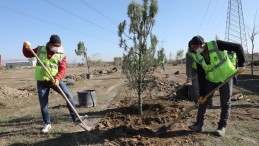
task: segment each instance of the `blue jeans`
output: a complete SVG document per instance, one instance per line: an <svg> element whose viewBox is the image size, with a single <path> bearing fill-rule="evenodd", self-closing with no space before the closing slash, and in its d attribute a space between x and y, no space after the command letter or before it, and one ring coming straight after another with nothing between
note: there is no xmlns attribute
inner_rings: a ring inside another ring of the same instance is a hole
<svg viewBox="0 0 259 146"><path fill-rule="evenodd" d="M219 87L220 99L221 111L220 115L220 119L218 123L218 126L221 127L226 127L228 119L229 119L231 107L232 86L232 84L233 82L232 79L224 85L220 88ZM198 113L196 118L197 123L199 123L202 125L203 125L205 112L206 112L207 105L208 105L210 101L213 96L214 92L212 95L208 97L207 101L203 104L200 104L198 109ZM221 84L222 83L215 83L208 81L207 82L207 94L217 87L217 86Z"/></svg>
<svg viewBox="0 0 259 146"><path fill-rule="evenodd" d="M42 116L43 120L45 124L49 124L51 123L50 116L48 109L48 99L50 88L57 92L61 95L62 95L61 93L56 86L54 86L51 82L47 82L37 81L37 86L38 94L40 105ZM60 80L59 83L60 88L61 88L74 108L75 108L75 103L73 97L71 93L67 87L64 83L64 82ZM73 121L76 119L76 115L75 113L67 103L67 106Z"/></svg>

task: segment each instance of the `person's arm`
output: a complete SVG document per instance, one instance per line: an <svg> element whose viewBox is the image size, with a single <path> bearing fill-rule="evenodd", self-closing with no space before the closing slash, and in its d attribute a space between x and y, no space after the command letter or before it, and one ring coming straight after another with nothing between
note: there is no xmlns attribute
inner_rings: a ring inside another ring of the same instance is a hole
<svg viewBox="0 0 259 146"><path fill-rule="evenodd" d="M64 78L66 73L66 55L61 61L59 64L58 68L58 72L56 76L53 78L60 80Z"/></svg>
<svg viewBox="0 0 259 146"><path fill-rule="evenodd" d="M244 53L244 51L242 45L237 43L228 42L220 40L217 40L216 42L218 46L219 50L224 51L222 50L233 51L236 53L237 57L237 66L240 67L244 67L245 58Z"/></svg>
<svg viewBox="0 0 259 146"><path fill-rule="evenodd" d="M187 79L192 78L192 64L193 60L191 56L187 53L186 54L186 71Z"/></svg>
<svg viewBox="0 0 259 146"><path fill-rule="evenodd" d="M206 95L206 77L205 72L201 65L199 64L197 64L197 72L198 80L199 88L199 92L200 96L205 97Z"/></svg>
<svg viewBox="0 0 259 146"><path fill-rule="evenodd" d="M22 52L23 50L23 55L28 58L35 57L34 54L28 49L24 47L26 46L23 46ZM38 48L39 47L35 48L33 50L37 55Z"/></svg>

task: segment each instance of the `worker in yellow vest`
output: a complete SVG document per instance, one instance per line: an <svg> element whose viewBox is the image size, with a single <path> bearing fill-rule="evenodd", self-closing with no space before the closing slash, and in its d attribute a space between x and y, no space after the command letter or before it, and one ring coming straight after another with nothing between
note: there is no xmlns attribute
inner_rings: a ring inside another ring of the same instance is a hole
<svg viewBox="0 0 259 146"><path fill-rule="evenodd" d="M58 84L60 87L66 95L68 99L74 108L75 108L75 103L72 94L62 80L65 76L66 72L66 58L64 50L61 44L60 36L56 35L51 35L49 42L44 46L39 46L33 49L32 51L34 51L42 62L50 72L54 78L56 80L52 80L48 75L44 68L43 68L39 62L37 62L35 70L35 79L37 82L37 88L40 105L42 117L43 118L44 126L42 130L40 131L43 133L48 133L51 128L51 120L49 112L48 102L48 98L49 94L51 88L55 91L61 94L57 87ZM30 47L31 46L30 42L26 41L23 44L23 52L24 56L28 58L35 57L33 53L31 52ZM77 117L75 112L71 109L71 107L67 104L68 110L69 108L70 115L75 124L78 124L80 121ZM84 118L82 117L80 116L80 118Z"/></svg>
<svg viewBox="0 0 259 146"><path fill-rule="evenodd" d="M165 71L165 66L164 68L165 62L165 57L163 57L162 61L161 59L160 67L161 71Z"/></svg>
<svg viewBox="0 0 259 146"><path fill-rule="evenodd" d="M220 85L232 75L236 73L236 72L241 73L245 71L244 64L245 60L243 48L240 44L222 41L220 40L205 42L201 36L195 36L190 40L190 44L192 51L193 49L192 57L196 62L202 69L197 68L197 72L199 77L199 72L205 72L204 80L199 80L199 84L205 84L204 88L206 88L206 94L204 95L201 94L200 96L198 112L195 123L189 127L190 130L196 132L201 132L204 121L204 116L207 108L208 100L204 100L204 97L215 88ZM218 123L218 127L216 131L217 135L224 136L226 130L227 122L229 118L230 113L232 90L232 80L231 80L219 88L220 96L220 102L221 108L220 119ZM238 67L237 69L229 59L227 55L227 51L233 51L236 53L238 61ZM212 98L213 94L208 98L208 99Z"/></svg>

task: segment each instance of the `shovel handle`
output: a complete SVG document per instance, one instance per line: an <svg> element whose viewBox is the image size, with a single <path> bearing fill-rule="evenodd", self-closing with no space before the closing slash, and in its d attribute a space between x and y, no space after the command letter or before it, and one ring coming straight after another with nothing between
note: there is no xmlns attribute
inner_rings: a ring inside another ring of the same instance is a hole
<svg viewBox="0 0 259 146"><path fill-rule="evenodd" d="M180 120L188 113L200 104L198 101L196 104L190 107L179 116L171 123L167 126L166 125L167 129L168 129ZM206 99L211 95L217 90L227 83L228 82L236 75L239 73L237 72L232 75L222 83L215 88L211 91L205 96Z"/></svg>
<svg viewBox="0 0 259 146"><path fill-rule="evenodd" d="M58 84L57 87L60 92L70 107L75 113L77 117L84 126L87 127L80 117L78 113L75 109L71 103L68 99L64 92L63 91ZM41 60L39 58L35 52L30 48L28 48L37 59L41 65L47 73L49 77L53 80L55 80L54 78L49 71L45 66Z"/></svg>

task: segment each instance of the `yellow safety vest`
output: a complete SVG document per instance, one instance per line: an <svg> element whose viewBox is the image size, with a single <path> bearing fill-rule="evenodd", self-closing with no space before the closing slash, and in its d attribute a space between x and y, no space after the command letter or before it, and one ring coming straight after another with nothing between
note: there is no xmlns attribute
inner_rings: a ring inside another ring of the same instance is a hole
<svg viewBox="0 0 259 146"><path fill-rule="evenodd" d="M46 46L39 46L38 48L37 55L41 61L49 71L54 78L58 72L58 66L62 59L63 59L64 55L65 54L59 53L55 53L49 60L47 57L47 53ZM41 65L39 61L38 60L36 65L35 72L35 80L40 81L41 81L45 80L50 81L51 79L48 75L44 68Z"/></svg>
<svg viewBox="0 0 259 146"><path fill-rule="evenodd" d="M212 82L216 83L223 82L236 72L236 69L232 62L229 59L226 51L220 51L215 41L211 41L206 43L208 47L210 62L210 64L206 64L206 63L203 57L200 53L194 54L192 56L196 62L202 66L205 71L206 77L206 79Z"/></svg>
<svg viewBox="0 0 259 146"><path fill-rule="evenodd" d="M192 67L193 69L197 70L197 65L195 60L193 58ZM188 54L192 57L194 53L188 52Z"/></svg>
<svg viewBox="0 0 259 146"><path fill-rule="evenodd" d="M230 60L233 64L236 68L237 59L236 61L237 56L236 58L236 53L228 53L230 52L227 53Z"/></svg>

